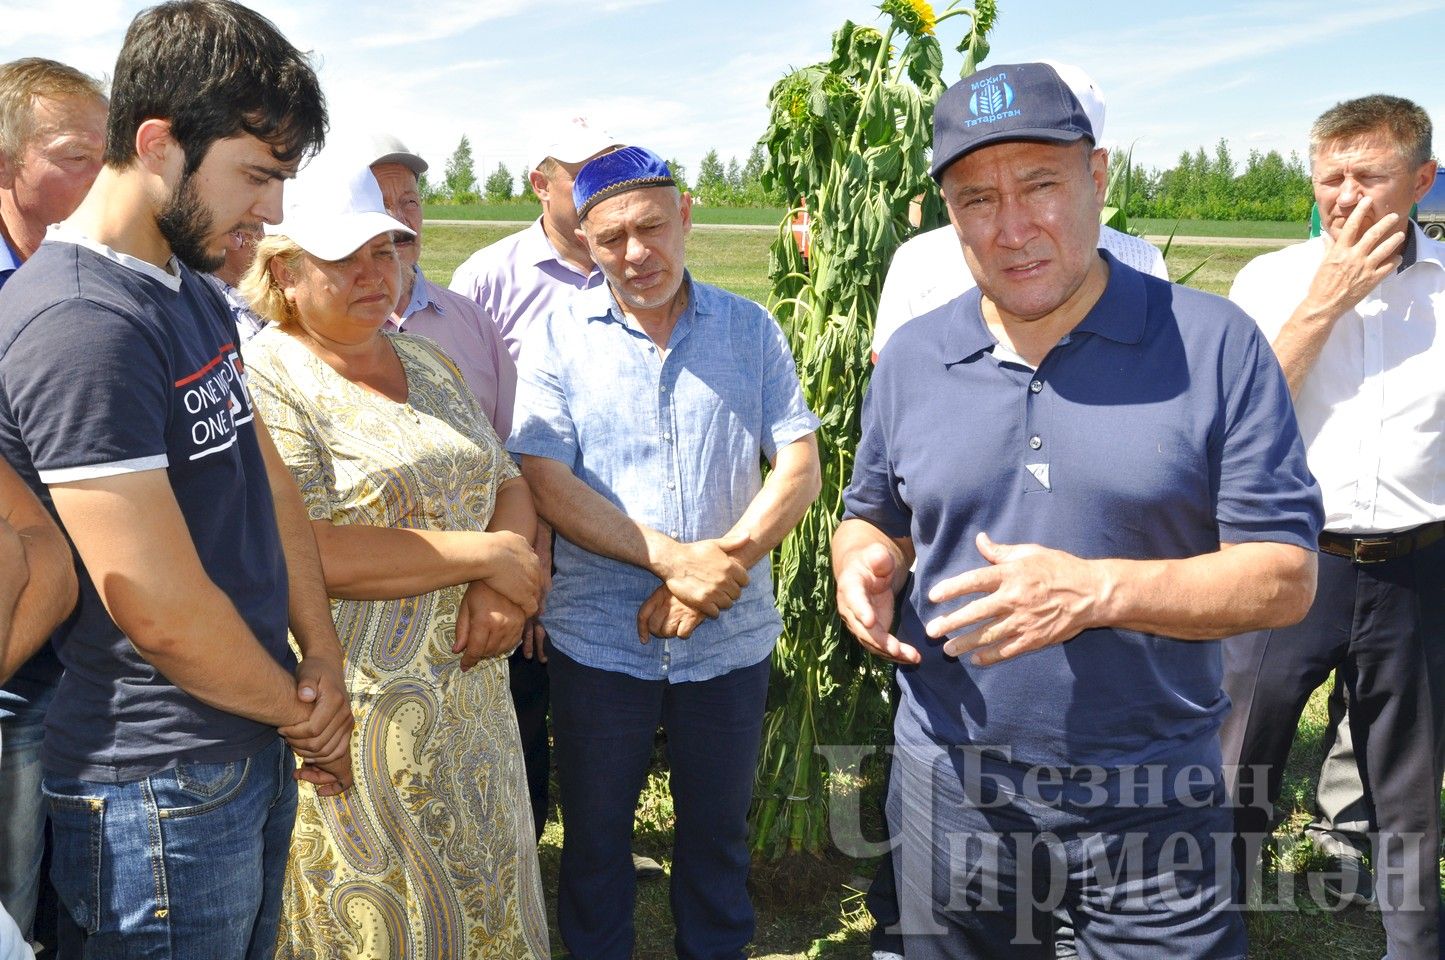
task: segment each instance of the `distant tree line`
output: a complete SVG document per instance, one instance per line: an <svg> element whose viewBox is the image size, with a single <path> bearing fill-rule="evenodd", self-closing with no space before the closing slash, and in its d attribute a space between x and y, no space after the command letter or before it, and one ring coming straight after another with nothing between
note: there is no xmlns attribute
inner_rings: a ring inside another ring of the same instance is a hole
<svg viewBox="0 0 1445 960"><path fill-rule="evenodd" d="M1124 151L1116 151L1111 159L1111 178L1116 185L1110 200L1132 218L1307 221L1312 201L1312 188L1306 164L1293 151L1287 160L1276 151L1251 150L1241 171L1223 138L1209 155L1202 146L1193 153L1182 152L1174 167L1162 169L1131 165ZM769 194L760 181L765 159L761 145L755 145L743 164L734 156L725 165L714 148L701 159L695 180L689 180L687 168L676 158L668 161L677 184L707 206L756 207L784 205L785 198ZM424 175L419 179L423 198L427 203L460 204L536 199L524 172L517 177L502 162L478 184L470 139L464 135L448 160L438 182Z"/></svg>
<svg viewBox="0 0 1445 960"><path fill-rule="evenodd" d="M740 165L736 157L723 164L716 150L710 150L700 162L696 181L690 187L695 197L707 206L750 207L777 206L783 204L785 199L770 192L762 186L762 172L766 160L761 144L755 144L744 163Z"/></svg>
<svg viewBox="0 0 1445 960"><path fill-rule="evenodd" d="M476 162L469 139L464 135L447 161L438 181L423 174L418 181L424 202L436 204L474 204L482 201L497 202L512 200L535 201L536 197L524 170L516 175L502 162L479 184L476 172ZM689 181L687 167L679 160L671 159L667 162L680 189L688 190L705 205L739 207L781 205L783 198L771 196L762 186L761 176L765 158L761 145L755 145L745 163L740 164L735 156L723 165L716 150L710 150L700 163L696 181ZM515 191L520 179L521 193Z"/></svg>
<svg viewBox="0 0 1445 960"><path fill-rule="evenodd" d="M1164 170L1129 165L1127 183L1121 169L1128 161L1123 151L1111 157L1111 173L1119 176L1110 202L1122 207L1129 217L1182 219L1249 220L1307 222L1313 200L1308 168L1294 151L1287 160L1276 151L1251 150L1241 172L1224 139L1219 140L1211 157L1202 147L1193 153L1182 152L1175 166Z"/></svg>
<svg viewBox="0 0 1445 960"><path fill-rule="evenodd" d="M475 169L475 161L469 138L464 134L446 163L440 181L434 181L424 174L419 177L419 189L424 202L436 204L474 204L482 201L501 202L517 199L535 200L535 194L524 174L521 179L522 191L517 193L517 179L504 163L499 162L496 167L479 185Z"/></svg>

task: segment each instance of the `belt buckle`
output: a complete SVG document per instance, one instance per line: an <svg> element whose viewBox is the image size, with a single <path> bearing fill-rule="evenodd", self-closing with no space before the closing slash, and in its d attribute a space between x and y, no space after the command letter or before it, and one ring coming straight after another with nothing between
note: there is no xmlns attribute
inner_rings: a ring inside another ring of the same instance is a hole
<svg viewBox="0 0 1445 960"><path fill-rule="evenodd" d="M1353 561L1360 564L1373 564L1387 561L1394 558L1394 537L1376 537L1374 538L1355 538L1353 546Z"/></svg>

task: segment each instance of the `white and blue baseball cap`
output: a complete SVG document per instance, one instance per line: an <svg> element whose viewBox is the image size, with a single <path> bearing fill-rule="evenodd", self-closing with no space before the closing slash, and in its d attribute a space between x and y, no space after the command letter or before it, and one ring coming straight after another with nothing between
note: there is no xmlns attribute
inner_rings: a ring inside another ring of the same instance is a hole
<svg viewBox="0 0 1445 960"><path fill-rule="evenodd" d="M932 177L939 180L947 167L971 151L993 143L1028 140L1070 144L1086 138L1097 145L1102 135L1105 102L1097 85L1079 68L1050 61L998 65L981 70L945 90L935 106Z"/></svg>

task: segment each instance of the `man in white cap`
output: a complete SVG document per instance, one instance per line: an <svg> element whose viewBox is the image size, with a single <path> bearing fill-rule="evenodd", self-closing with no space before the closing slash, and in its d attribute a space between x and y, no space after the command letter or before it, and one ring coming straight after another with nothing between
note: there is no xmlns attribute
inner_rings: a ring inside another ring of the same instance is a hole
<svg viewBox="0 0 1445 960"><path fill-rule="evenodd" d="M457 268L450 284L451 289L476 302L498 327L514 359L518 358L529 329L577 290L599 286L604 281L585 244L577 239L578 219L572 194L574 176L587 161L621 145L613 136L589 123L585 117L576 117L561 127L534 170L527 176L542 205L542 215L530 227L479 250Z"/></svg>
<svg viewBox="0 0 1445 960"><path fill-rule="evenodd" d="M428 164L394 135L382 133L372 137L370 168L380 187L387 211L414 231L414 236L398 235L395 245L402 271L402 286L393 315L386 328L423 335L437 342L458 366L471 391L503 443L510 432L517 375L515 361L508 352L496 325L483 315L474 302L424 277L418 263L422 244L422 209L418 178L428 169Z"/></svg>
<svg viewBox="0 0 1445 960"><path fill-rule="evenodd" d="M891 262L879 301L872 347L875 360L892 334L904 323L944 304L976 286L964 258L956 231L951 223L912 237L898 248ZM1122 263L1165 280L1169 279L1166 265L1158 248L1142 239L1103 225L1100 230L1099 247L1109 251ZM1105 113L1105 102L1100 88L1083 70L1074 66L1050 62L1078 99L1086 114L1096 145L1102 142Z"/></svg>

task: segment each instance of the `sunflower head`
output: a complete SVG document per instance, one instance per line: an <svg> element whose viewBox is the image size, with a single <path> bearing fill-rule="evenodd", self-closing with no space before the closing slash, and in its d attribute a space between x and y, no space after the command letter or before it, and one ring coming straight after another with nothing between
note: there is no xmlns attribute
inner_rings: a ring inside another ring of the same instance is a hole
<svg viewBox="0 0 1445 960"><path fill-rule="evenodd" d="M997 7L996 0L976 0L974 21L975 25L975 32L981 35L989 32L997 19Z"/></svg>
<svg viewBox="0 0 1445 960"><path fill-rule="evenodd" d="M925 0L883 0L879 9L892 17L896 25L910 36L933 35L937 18L931 5Z"/></svg>

